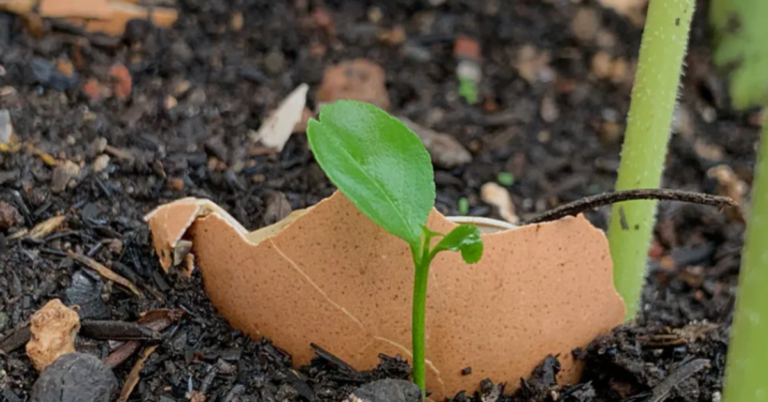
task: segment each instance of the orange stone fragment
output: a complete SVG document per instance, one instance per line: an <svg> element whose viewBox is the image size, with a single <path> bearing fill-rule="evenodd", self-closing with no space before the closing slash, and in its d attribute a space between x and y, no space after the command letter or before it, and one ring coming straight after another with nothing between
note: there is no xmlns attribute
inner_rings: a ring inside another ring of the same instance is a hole
<svg viewBox="0 0 768 402"><path fill-rule="evenodd" d="M32 315L30 322L31 339L26 346L27 354L35 368L41 372L58 358L63 355L75 352L75 338L80 327L79 314L74 310L65 306L59 299L53 299Z"/></svg>

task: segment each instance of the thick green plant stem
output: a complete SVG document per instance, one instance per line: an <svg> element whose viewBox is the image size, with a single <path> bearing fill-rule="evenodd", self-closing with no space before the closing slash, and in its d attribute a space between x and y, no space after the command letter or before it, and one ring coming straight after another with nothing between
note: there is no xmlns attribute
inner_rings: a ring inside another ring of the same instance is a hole
<svg viewBox="0 0 768 402"><path fill-rule="evenodd" d="M753 402L768 401L768 382L765 377L768 370L768 291L768 249L766 241L768 237L768 118L763 121L763 130L758 164L755 172L756 176L752 191L751 210L748 223L745 248L737 292L734 321L731 330L731 338L727 358L727 366L723 402Z"/></svg>
<svg viewBox="0 0 768 402"><path fill-rule="evenodd" d="M616 187L616 191L642 188L658 188L662 174L683 60L687 46L690 24L694 9L695 0L651 0L640 49L639 62L632 94L627 126ZM614 282L627 307L627 319L634 319L645 275L648 248L655 219L656 201L635 201L614 204L609 231L610 250L614 265Z"/></svg>

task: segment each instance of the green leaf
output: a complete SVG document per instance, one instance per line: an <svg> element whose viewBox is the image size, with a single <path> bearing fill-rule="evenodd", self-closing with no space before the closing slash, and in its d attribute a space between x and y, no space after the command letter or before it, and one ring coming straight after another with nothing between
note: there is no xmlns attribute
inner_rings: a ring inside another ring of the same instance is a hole
<svg viewBox="0 0 768 402"><path fill-rule="evenodd" d="M469 212L469 202L467 198L463 197L458 200L458 210L461 216L462 215L467 215Z"/></svg>
<svg viewBox="0 0 768 402"><path fill-rule="evenodd" d="M478 262L481 258L483 253L483 245L479 229L474 225L460 225L455 228L442 239L435 247L432 252L432 257L439 252L447 250L452 251L460 251L462 257L466 263L471 264Z"/></svg>
<svg viewBox="0 0 768 402"><path fill-rule="evenodd" d="M713 57L715 64L730 71L730 92L734 106L739 109L768 104L768 47L765 42L768 37L768 24L765 19L768 14L768 0L713 0L710 5L709 15L711 23L715 31L715 52Z"/></svg>
<svg viewBox="0 0 768 402"><path fill-rule="evenodd" d="M330 179L362 212L387 231L419 248L422 231L435 200L434 175L430 156L419 138L401 122L373 105L354 101L339 101L321 108L319 120L309 120L307 133L311 147L317 161Z"/></svg>
<svg viewBox="0 0 768 402"><path fill-rule="evenodd" d="M459 94L466 100L468 104L473 105L478 102L478 90L477 86L473 80L466 78L460 78L459 83Z"/></svg>
<svg viewBox="0 0 768 402"><path fill-rule="evenodd" d="M513 174L508 172L500 172L497 177L497 181L501 184L505 186L510 186L513 184L515 179Z"/></svg>

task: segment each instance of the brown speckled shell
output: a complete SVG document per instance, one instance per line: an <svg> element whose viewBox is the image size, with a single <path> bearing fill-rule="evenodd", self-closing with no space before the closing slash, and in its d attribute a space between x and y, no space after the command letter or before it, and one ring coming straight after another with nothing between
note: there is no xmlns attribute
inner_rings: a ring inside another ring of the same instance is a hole
<svg viewBox="0 0 768 402"><path fill-rule="evenodd" d="M193 250L203 275L205 287L216 308L235 326L255 336L265 335L291 354L295 365L307 364L315 356L309 342L316 343L359 369L371 369L379 362L378 354L402 355L410 360L412 286L414 273L409 249L405 242L385 232L357 210L344 196L337 192L305 213L274 236L255 244L248 241L242 228L220 209L196 220L187 236L193 238ZM485 254L478 264L467 266L458 253L443 253L434 261L430 272L427 313L427 378L435 400L466 390L472 393L483 378L508 382L508 390L518 387L520 377L527 377L547 354L559 355L563 368L560 381L575 382L580 371L571 354L573 348L585 346L596 336L623 322L624 306L612 283L612 267L605 235L580 216L499 233L483 235ZM427 225L433 230L446 233L456 226L434 210ZM176 214L171 211L153 217L170 219ZM461 370L472 366L471 374L463 376ZM179 213L189 213L184 206Z"/></svg>

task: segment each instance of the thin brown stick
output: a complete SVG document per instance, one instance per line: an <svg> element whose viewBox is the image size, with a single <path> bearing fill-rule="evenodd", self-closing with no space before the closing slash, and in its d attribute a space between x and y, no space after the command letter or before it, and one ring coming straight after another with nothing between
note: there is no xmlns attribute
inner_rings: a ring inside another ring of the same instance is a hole
<svg viewBox="0 0 768 402"><path fill-rule="evenodd" d="M525 222L526 224L541 223L556 220L566 216L573 216L602 206L620 202L638 200L646 200L650 199L670 201L675 201L714 206L721 209L732 208L738 211L741 216L739 205L733 199L723 196L716 196L702 193L667 189L634 189L601 194L580 199L537 215Z"/></svg>

